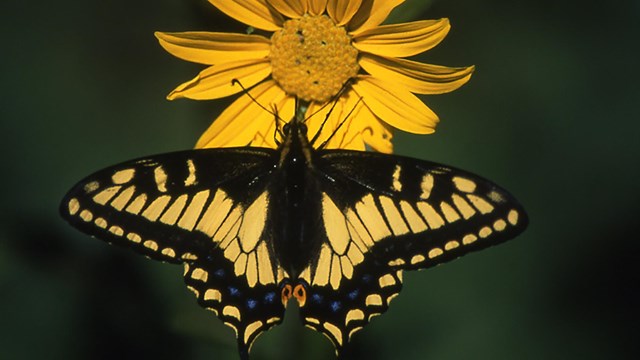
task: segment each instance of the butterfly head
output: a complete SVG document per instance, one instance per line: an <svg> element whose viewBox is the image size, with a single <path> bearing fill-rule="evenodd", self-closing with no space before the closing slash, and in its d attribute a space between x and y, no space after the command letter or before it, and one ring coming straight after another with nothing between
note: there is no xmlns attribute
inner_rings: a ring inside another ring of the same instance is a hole
<svg viewBox="0 0 640 360"><path fill-rule="evenodd" d="M306 138L308 130L306 125L299 121L294 118L291 122L285 123L282 129L285 138L292 136L292 137L301 136Z"/></svg>

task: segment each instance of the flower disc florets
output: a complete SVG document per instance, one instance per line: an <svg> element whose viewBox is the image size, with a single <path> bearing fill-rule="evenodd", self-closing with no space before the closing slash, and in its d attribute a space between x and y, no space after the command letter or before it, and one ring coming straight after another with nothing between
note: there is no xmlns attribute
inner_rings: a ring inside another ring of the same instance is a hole
<svg viewBox="0 0 640 360"><path fill-rule="evenodd" d="M343 85L347 80L356 76L359 70L359 66L357 60L358 52L351 44L351 38L343 27L336 26L328 16L310 16L306 15L298 19L292 19L285 22L281 31L275 32L271 38L271 45L270 56L273 79L289 94L294 95L303 100L323 103L339 92Z"/></svg>

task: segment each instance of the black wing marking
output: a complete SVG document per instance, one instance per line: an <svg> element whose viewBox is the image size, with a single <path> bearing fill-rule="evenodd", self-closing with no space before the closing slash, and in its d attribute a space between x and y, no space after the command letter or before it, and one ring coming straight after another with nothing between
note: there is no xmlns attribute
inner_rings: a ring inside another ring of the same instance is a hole
<svg viewBox="0 0 640 360"><path fill-rule="evenodd" d="M276 151L265 149L237 149L212 149L171 153L127 162L101 170L81 181L65 196L60 209L62 216L73 226L88 234L111 243L128 247L151 258L168 262L185 264L185 282L196 295L201 306L212 310L228 325L236 331L240 352L247 354L252 343L259 334L282 320L284 307L279 298L272 295L280 293L279 284L286 276L273 255L271 232L265 228L269 220L269 191L270 175L278 156Z"/></svg>
<svg viewBox="0 0 640 360"><path fill-rule="evenodd" d="M375 153L327 150L317 152L314 167L322 189L322 215L326 231L318 236L323 245L317 260L300 275L301 281L308 284L305 306L301 306L301 315L305 324L327 335L333 342L339 354L355 331L361 329L373 315L386 311L390 300L401 290L401 271L427 268L513 238L524 230L528 221L525 211L511 195L491 182L471 173L427 161Z"/></svg>

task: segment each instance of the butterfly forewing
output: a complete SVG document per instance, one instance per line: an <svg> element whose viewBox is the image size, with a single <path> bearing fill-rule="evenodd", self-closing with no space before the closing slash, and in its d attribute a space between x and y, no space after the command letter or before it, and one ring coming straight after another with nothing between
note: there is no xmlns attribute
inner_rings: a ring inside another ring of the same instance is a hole
<svg viewBox="0 0 640 360"><path fill-rule="evenodd" d="M228 325L236 331L241 352L246 351L258 334L281 321L285 309L279 298L278 284L285 276L273 252L270 229L265 229L269 216L269 188L271 171L278 159L277 152L265 149L212 149L172 153L131 161L102 170L84 179L67 194L61 205L62 216L73 225L88 234L109 242L129 247L154 259L185 264L185 282L196 295L200 305L213 311Z"/></svg>
<svg viewBox="0 0 640 360"><path fill-rule="evenodd" d="M390 301L401 290L402 270L427 268L463 255L510 239L522 232L527 223L526 213L512 196L494 184L474 174L438 164L404 157L373 153L328 150L317 152L314 161L314 175L322 185L322 216L326 231L318 236L323 245L317 261L301 277L309 286L305 305L300 308L304 323L328 336L340 351L354 333L365 325L372 316L386 311Z"/></svg>
<svg viewBox="0 0 640 360"><path fill-rule="evenodd" d="M395 269L414 269L427 268L470 252L503 242L521 233L526 227L528 222L526 214L515 198L495 184L475 174L436 163L404 157L376 153L333 151L321 155L318 167L327 180L326 193L335 201L344 200L338 205L344 214L350 240L364 246L370 254Z"/></svg>

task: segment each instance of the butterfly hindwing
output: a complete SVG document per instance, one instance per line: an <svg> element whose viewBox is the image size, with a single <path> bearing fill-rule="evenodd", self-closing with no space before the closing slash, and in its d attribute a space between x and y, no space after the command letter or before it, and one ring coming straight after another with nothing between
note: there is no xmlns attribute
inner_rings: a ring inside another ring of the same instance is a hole
<svg viewBox="0 0 640 360"><path fill-rule="evenodd" d="M328 271L332 273L341 272L342 278L338 289L334 289L330 284L322 285L312 280L316 284L307 286L305 303L300 307L300 314L302 322L307 326L326 335L332 342L336 348L336 352L340 355L354 333L362 329L373 317L386 312L391 301L402 290L402 270L393 270L373 257L367 257L360 263L356 265L342 263ZM349 274L344 273L346 267L353 267L353 272ZM320 269L316 271L325 271Z"/></svg>
<svg viewBox="0 0 640 360"><path fill-rule="evenodd" d="M177 152L131 161L104 169L84 179L67 194L61 205L62 216L73 225L88 234L109 242L131 248L151 258L169 262L185 264L185 282L196 295L200 305L213 311L237 333L240 350L246 352L253 341L261 332L280 322L285 309L279 298L279 283L285 276L273 253L271 233L265 226L269 222L268 191L274 162L279 160L274 150L250 149L217 149Z"/></svg>
<svg viewBox="0 0 640 360"><path fill-rule="evenodd" d="M339 352L353 334L367 323L372 316L386 311L392 298L401 290L402 270L427 268L477 250L508 240L521 232L527 225L526 214L514 198L496 185L474 174L426 161L375 153L327 150L317 152L314 161L314 175L322 185L322 218L326 232L317 236L323 245L317 260L301 276L302 280L309 283L305 305L301 307L301 315L305 324L327 335L333 342Z"/></svg>
<svg viewBox="0 0 640 360"><path fill-rule="evenodd" d="M212 251L209 255L190 262L185 263L185 282L190 290L196 295L199 304L203 307L214 312L224 323L235 331L239 349L242 359L248 358L249 349L259 334L282 322L285 309L280 297L280 288L277 281L270 281L271 274L266 274L267 278L248 286L246 278L237 275L237 263L246 267L240 271L259 271L260 267L266 269L265 264L257 265L256 258L247 262L230 263L220 251ZM266 255L262 253L257 257Z"/></svg>

